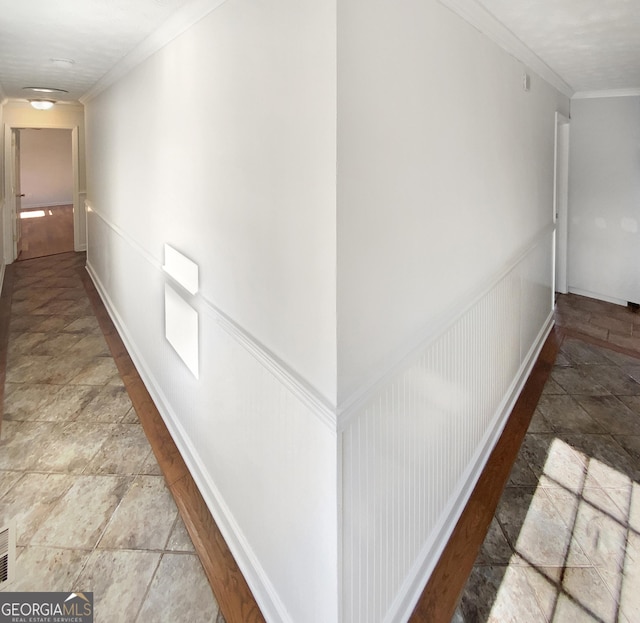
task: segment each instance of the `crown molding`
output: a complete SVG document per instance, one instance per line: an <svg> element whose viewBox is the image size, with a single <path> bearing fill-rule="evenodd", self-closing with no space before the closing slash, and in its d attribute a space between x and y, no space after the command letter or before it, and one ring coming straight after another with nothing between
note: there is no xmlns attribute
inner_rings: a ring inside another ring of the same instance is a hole
<svg viewBox="0 0 640 623"><path fill-rule="evenodd" d="M223 4L227 0L195 0L184 5L174 13L156 30L125 56L84 94L78 99L82 104L86 104L156 52L184 32L211 12Z"/></svg>
<svg viewBox="0 0 640 623"><path fill-rule="evenodd" d="M594 91L580 91L573 94L572 99L587 99L606 98L621 97L640 96L640 88L627 88L625 89L614 89Z"/></svg>
<svg viewBox="0 0 640 623"><path fill-rule="evenodd" d="M574 93L572 87L567 83L538 56L518 38L501 22L475 0L438 0L439 3L449 9L489 38L570 99Z"/></svg>

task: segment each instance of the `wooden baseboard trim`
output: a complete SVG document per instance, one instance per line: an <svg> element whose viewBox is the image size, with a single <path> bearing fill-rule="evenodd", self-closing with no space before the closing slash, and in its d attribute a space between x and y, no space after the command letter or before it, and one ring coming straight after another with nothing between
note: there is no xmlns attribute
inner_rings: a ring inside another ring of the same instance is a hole
<svg viewBox="0 0 640 623"><path fill-rule="evenodd" d="M265 621L250 589L194 481L158 410L138 373L94 284L87 272L82 271L82 280L94 312L135 409L194 545L221 611L227 623L260 623Z"/></svg>
<svg viewBox="0 0 640 623"><path fill-rule="evenodd" d="M554 328L547 338L525 385L509 417L504 429L436 566L410 619L411 623L450 623L465 585L483 542L536 407L553 366L564 336Z"/></svg>

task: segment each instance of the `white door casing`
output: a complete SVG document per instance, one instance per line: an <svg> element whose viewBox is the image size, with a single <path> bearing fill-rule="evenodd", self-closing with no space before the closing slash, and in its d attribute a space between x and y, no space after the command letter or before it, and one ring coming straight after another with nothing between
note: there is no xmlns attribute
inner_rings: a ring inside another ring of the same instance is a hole
<svg viewBox="0 0 640 623"><path fill-rule="evenodd" d="M555 158L553 220L556 226L555 235L555 275L554 280L556 293L568 293L567 269L568 233L568 188L570 120L560 113L556 112L555 145Z"/></svg>

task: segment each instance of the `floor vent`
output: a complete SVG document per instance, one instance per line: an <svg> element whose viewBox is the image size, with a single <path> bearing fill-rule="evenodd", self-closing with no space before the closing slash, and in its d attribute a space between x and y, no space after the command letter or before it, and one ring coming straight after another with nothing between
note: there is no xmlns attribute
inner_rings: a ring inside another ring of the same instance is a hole
<svg viewBox="0 0 640 623"><path fill-rule="evenodd" d="M0 589L7 585L12 581L15 567L15 548L16 544L15 533L15 522L12 522L7 526L0 528Z"/></svg>

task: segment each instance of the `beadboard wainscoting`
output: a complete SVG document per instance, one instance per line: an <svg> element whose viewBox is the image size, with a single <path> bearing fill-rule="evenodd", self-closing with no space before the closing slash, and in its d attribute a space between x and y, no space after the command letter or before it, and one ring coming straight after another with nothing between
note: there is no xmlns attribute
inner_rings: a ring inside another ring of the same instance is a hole
<svg viewBox="0 0 640 623"><path fill-rule="evenodd" d="M442 550L505 423L513 405L552 326L552 262L553 226L543 230L532 244L489 285L451 313L442 331L422 341L422 345L363 397L341 414L342 492L342 620L351 623L381 621L394 622L407 620Z"/></svg>
<svg viewBox="0 0 640 623"><path fill-rule="evenodd" d="M192 296L162 271L162 262L102 216L89 201L87 214L88 234L88 270L141 375L249 585L267 621L327 623L338 619L338 581L337 438L334 412L270 353L222 314L200 293ZM164 284L170 284L199 315L200 377L197 381L164 337Z"/></svg>
<svg viewBox="0 0 640 623"><path fill-rule="evenodd" d="M549 225L485 287L477 291L415 340L416 348L367 387L336 408L199 292L192 295L162 270L161 247L156 257L88 204L88 270L267 621L350 622L407 621L501 431L552 324L553 226ZM164 293L167 283L198 313L200 378L196 380L164 337Z"/></svg>

